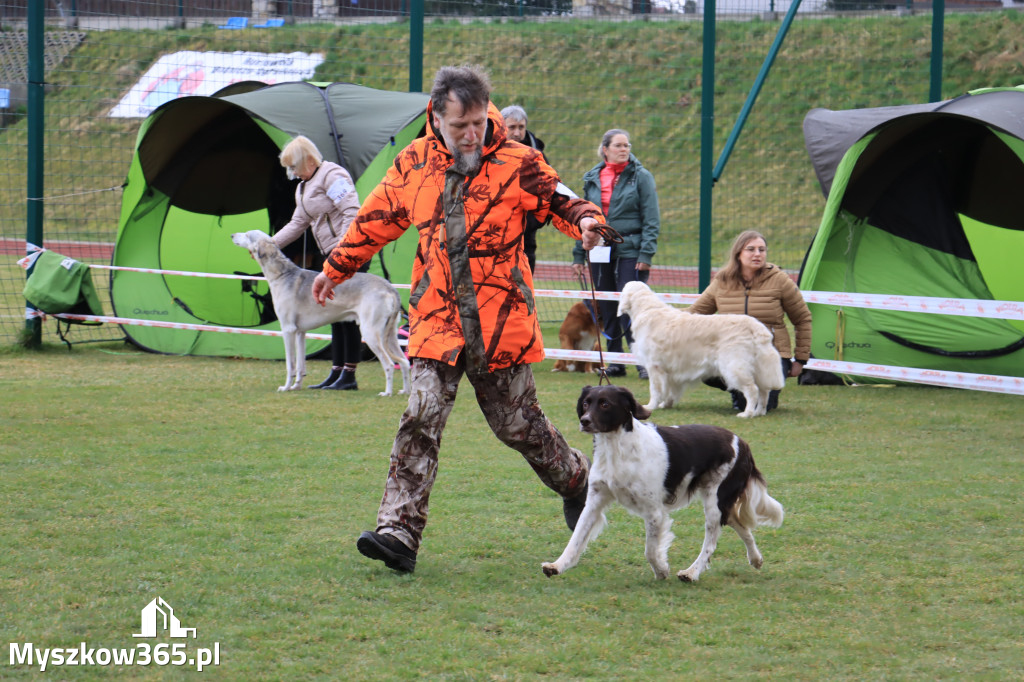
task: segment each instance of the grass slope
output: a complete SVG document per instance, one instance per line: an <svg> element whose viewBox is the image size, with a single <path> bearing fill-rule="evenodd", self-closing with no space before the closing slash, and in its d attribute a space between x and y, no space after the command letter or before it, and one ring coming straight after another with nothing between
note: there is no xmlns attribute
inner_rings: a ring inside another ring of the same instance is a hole
<svg viewBox="0 0 1024 682"><path fill-rule="evenodd" d="M547 142L549 158L569 186L581 192L581 175L596 162L595 147L605 129L622 126L633 134L635 152L657 180L663 224L655 266L697 266L698 256L700 126L702 118L702 24L698 21L609 22L594 20L492 23L428 19L424 30L423 81L428 88L435 68L450 63L477 62L490 69L497 104L522 103L531 114L531 128ZM932 17L883 15L796 19L713 193L711 260L717 266L734 235L745 228L757 228L769 237L773 262L796 270L817 228L824 203L803 147L801 120L812 106L839 109L921 102L928 98ZM325 57L314 78L323 81L351 81L378 88L406 90L409 82L408 24L358 25L304 24L267 31L217 31L215 24L184 30L90 31L81 45L47 73L44 238L114 242L120 214L120 190L133 152L140 120L107 118L108 111L160 56L180 51L320 52ZM1024 83L1024 12L949 14L945 21L942 97L951 97L977 87ZM713 155L717 161L779 28L779 23L756 20L718 22ZM27 120L17 119L0 133L0 156L7 170L0 173L0 237L24 240ZM13 343L23 323L22 273L11 260L0 272L0 319L5 339ZM571 244L553 228L539 231L539 260L568 261Z"/></svg>

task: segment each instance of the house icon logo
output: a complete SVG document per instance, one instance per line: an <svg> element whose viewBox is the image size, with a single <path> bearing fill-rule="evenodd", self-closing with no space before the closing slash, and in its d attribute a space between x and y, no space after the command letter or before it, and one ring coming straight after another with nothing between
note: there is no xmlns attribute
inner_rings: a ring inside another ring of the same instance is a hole
<svg viewBox="0 0 1024 682"><path fill-rule="evenodd" d="M132 636L138 638L146 638L157 637L158 631L165 632L171 637L181 638L188 637L190 633L192 638L196 638L196 628L183 628L178 618L174 615L172 607L160 597L156 597L141 610L141 632Z"/></svg>

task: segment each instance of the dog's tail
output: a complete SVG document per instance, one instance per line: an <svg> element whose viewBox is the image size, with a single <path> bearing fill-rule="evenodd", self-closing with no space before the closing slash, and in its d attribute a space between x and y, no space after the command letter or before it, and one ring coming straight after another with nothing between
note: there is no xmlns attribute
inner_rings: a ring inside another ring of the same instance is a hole
<svg viewBox="0 0 1024 682"><path fill-rule="evenodd" d="M784 510L781 504L769 495L763 475L754 467L748 480L746 488L742 495L738 498L733 511L736 522L746 528L751 529L763 525L777 528L782 525L784 517Z"/></svg>
<svg viewBox="0 0 1024 682"><path fill-rule="evenodd" d="M756 372L755 383L763 389L774 390L782 390L785 385L785 378L782 372L780 355L770 342L759 346L757 353Z"/></svg>
<svg viewBox="0 0 1024 682"><path fill-rule="evenodd" d="M389 356L389 360L403 367L409 367L408 359L399 342L398 335L398 326L400 318L404 312L403 308L401 304L401 300L396 291L392 289L394 296L394 302L393 309L388 317L387 328L387 335L383 342L384 349Z"/></svg>

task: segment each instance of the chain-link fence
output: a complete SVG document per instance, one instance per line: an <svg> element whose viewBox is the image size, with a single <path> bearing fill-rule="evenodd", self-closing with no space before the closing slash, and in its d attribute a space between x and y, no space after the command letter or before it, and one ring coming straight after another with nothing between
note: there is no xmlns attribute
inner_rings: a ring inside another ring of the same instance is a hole
<svg viewBox="0 0 1024 682"><path fill-rule="evenodd" d="M474 62L490 71L496 105L521 104L529 114L529 130L546 142L546 155L570 188L580 192L582 174L597 163L596 149L604 131L615 126L631 133L634 154L656 177L662 222L653 283L666 290L693 292L697 287L700 166L705 27L704 3L637 0L567 0L444 2L405 0L177 0L121 2L114 0L46 2L44 42L43 236L46 247L90 263L109 263L120 214L122 188L144 115L163 102L180 95L211 93L240 77L222 75L203 54L313 55L314 70L294 77L323 82L345 81L388 90L428 89L438 66ZM934 25L930 3L837 3L812 0L799 9L712 193L710 254L717 267L733 237L744 229L757 228L768 236L771 261L796 271L818 226L824 201L804 149L801 122L811 107L838 109L923 102L928 100ZM0 248L0 343L13 343L25 330L24 272L15 262L25 253L27 192L29 57L25 0L0 2L0 114ZM1024 80L1021 13L990 2L947 3L943 35L942 98L984 86L1016 85ZM790 4L774 0L732 0L718 3L715 27L714 156L717 160L779 33ZM570 273L572 243L550 226L538 232L538 288L576 288ZM75 339L121 337L119 328L105 326L74 331ZM559 321L568 303L549 299L542 304L543 320ZM282 75L254 70L251 79L267 82ZM105 293L108 272L94 271L97 288ZM961 4L994 10L987 12L963 11ZM426 10L422 25L415 20L420 6Z"/></svg>

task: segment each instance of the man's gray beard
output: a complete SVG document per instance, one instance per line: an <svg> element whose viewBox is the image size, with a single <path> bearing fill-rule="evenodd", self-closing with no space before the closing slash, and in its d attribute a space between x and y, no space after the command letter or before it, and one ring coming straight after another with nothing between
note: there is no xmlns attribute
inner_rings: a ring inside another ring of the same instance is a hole
<svg viewBox="0 0 1024 682"><path fill-rule="evenodd" d="M452 147L453 161L452 170L464 176L473 176L480 170L482 153L479 148L470 154L464 154L456 147Z"/></svg>

